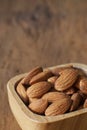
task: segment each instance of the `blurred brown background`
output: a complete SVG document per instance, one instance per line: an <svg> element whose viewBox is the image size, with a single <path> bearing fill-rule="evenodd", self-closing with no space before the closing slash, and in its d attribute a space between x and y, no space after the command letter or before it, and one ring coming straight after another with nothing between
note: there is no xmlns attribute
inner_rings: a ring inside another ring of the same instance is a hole
<svg viewBox="0 0 87 130"><path fill-rule="evenodd" d="M38 65L45 67L71 62L78 62L87 64L87 1L85 0L61 0L49 0L51 1L43 0L14 0L16 1L10 0L0 0L0 130L20 130L20 128L17 123L10 110L8 103L6 85L7 81L12 77L18 74L22 73L27 72L32 68Z"/></svg>

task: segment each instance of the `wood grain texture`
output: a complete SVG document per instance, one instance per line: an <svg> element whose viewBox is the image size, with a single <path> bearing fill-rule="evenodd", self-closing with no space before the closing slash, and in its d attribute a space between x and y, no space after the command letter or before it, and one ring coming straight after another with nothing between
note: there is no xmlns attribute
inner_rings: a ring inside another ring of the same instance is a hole
<svg viewBox="0 0 87 130"><path fill-rule="evenodd" d="M78 1L74 0L73 1L69 0L64 1L56 0L47 1L39 0L38 1L30 0L27 3L23 0L9 1L11 0L2 0L4 1L0 1L0 118L0 130L20 130L20 128L14 118L9 108L7 96L6 84L9 79L17 74L27 72L32 68L38 65L45 67L70 62L78 62L87 64L87 12L87 1L83 0Z"/></svg>
<svg viewBox="0 0 87 130"><path fill-rule="evenodd" d="M17 94L15 90L15 85L22 77L26 76L26 74L22 74L20 75L19 75L13 78L9 81L7 85L8 95L10 106L13 113L18 123L22 129L23 130L31 130L29 129L36 130L53 130L55 127L55 130L61 130L59 129L64 130L76 130L78 129L78 125L76 124L79 124L79 130L83 130L82 129L86 130L87 125L86 120L87 113L87 109L84 109L69 113L63 115L51 116L41 116L34 113L29 110L24 104ZM80 68L87 72L87 65L79 64L74 64L73 62L74 67ZM80 125L79 123L80 121Z"/></svg>

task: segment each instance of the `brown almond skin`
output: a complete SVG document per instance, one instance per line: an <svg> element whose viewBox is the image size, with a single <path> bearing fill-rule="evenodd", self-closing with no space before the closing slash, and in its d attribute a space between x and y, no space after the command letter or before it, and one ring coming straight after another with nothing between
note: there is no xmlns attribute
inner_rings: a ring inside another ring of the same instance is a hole
<svg viewBox="0 0 87 130"><path fill-rule="evenodd" d="M44 99L48 101L50 103L55 102L53 101L58 101L67 97L67 95L65 93L61 92L49 92L45 94L42 96L42 99Z"/></svg>
<svg viewBox="0 0 87 130"><path fill-rule="evenodd" d="M63 114L70 108L72 101L70 98L65 98L63 99L62 99L58 101L53 102L46 110L45 113L46 116L54 116L58 115Z"/></svg>
<svg viewBox="0 0 87 130"><path fill-rule="evenodd" d="M71 106L70 111L72 111L76 110L79 106L81 101L81 97L79 93L74 93L71 97L72 102L73 101Z"/></svg>
<svg viewBox="0 0 87 130"><path fill-rule="evenodd" d="M57 67L51 70L52 72L55 76L59 76L62 71L66 69L73 68L73 65L67 65L64 67Z"/></svg>
<svg viewBox="0 0 87 130"><path fill-rule="evenodd" d="M80 94L81 98L81 103L82 105L87 97L87 95L83 94L79 89L78 93Z"/></svg>
<svg viewBox="0 0 87 130"><path fill-rule="evenodd" d="M45 111L48 105L48 104L47 100L41 99L39 99L35 101L31 103L30 102L29 109L38 114L44 114Z"/></svg>
<svg viewBox="0 0 87 130"><path fill-rule="evenodd" d="M65 69L60 76L60 78L59 76L55 83L55 89L59 91L63 91L70 88L75 82L78 76L78 71L72 68L70 69Z"/></svg>
<svg viewBox="0 0 87 130"><path fill-rule="evenodd" d="M79 75L77 80L76 81L74 85L77 89L80 89L80 84L81 80L82 80L86 77Z"/></svg>
<svg viewBox="0 0 87 130"><path fill-rule="evenodd" d="M33 98L40 98L42 96L44 96L42 95L49 91L52 86L52 84L48 82L44 81L40 82L39 82L32 85L27 89L27 96Z"/></svg>
<svg viewBox="0 0 87 130"><path fill-rule="evenodd" d="M39 99L40 98L33 98L29 97L29 101L30 103L35 101Z"/></svg>
<svg viewBox="0 0 87 130"><path fill-rule="evenodd" d="M87 98L84 103L83 108L87 108Z"/></svg>
<svg viewBox="0 0 87 130"><path fill-rule="evenodd" d="M80 87L79 88L81 92L87 95L87 78L82 78L84 79L80 80Z"/></svg>
<svg viewBox="0 0 87 130"><path fill-rule="evenodd" d="M27 85L29 85L29 83L32 78L33 77L39 73L44 71L43 70L42 67L37 67L33 69L28 73L28 75L22 80L22 84Z"/></svg>
<svg viewBox="0 0 87 130"><path fill-rule="evenodd" d="M16 88L16 90L18 94L24 102L26 104L28 104L29 100L27 95L26 92L26 88L20 83L19 83Z"/></svg>
<svg viewBox="0 0 87 130"><path fill-rule="evenodd" d="M53 84L54 86L56 79L57 81L58 76L53 76L49 78L48 81L49 82Z"/></svg>
<svg viewBox="0 0 87 130"><path fill-rule="evenodd" d="M45 71L44 71L36 75L31 79L29 83L30 83L30 85L34 84L38 82L44 81L48 81L46 80L53 75L51 71L49 70Z"/></svg>
<svg viewBox="0 0 87 130"><path fill-rule="evenodd" d="M66 95L71 95L75 93L76 91L77 90L73 87L70 87L70 88L64 91L64 93L68 94Z"/></svg>

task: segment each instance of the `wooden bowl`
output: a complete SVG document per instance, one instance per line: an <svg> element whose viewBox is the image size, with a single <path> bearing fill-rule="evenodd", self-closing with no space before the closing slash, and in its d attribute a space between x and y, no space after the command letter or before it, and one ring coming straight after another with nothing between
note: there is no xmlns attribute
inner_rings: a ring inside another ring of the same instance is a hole
<svg viewBox="0 0 87 130"><path fill-rule="evenodd" d="M27 75L28 74L23 74L19 75L14 77L15 78L10 79L8 83L7 82L8 97L10 106L14 116L15 116L16 119L18 123L22 129L23 130L86 130L87 128L87 108L76 111L61 115L55 116L41 116L34 113L29 110L22 101L17 94L15 90L15 85L19 79L20 80L23 77ZM70 63L75 67L80 68L87 72L87 65L80 64L76 63ZM63 64L65 65L61 65L53 67L48 67L51 69L57 67L59 67L68 65L70 64Z"/></svg>

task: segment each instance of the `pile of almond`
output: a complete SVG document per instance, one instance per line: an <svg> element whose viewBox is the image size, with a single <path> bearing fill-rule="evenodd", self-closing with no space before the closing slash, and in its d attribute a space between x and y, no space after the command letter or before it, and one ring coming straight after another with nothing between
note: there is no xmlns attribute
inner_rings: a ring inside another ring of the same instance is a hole
<svg viewBox="0 0 87 130"><path fill-rule="evenodd" d="M84 108L86 108L87 106L87 76L83 69L76 68L72 66L74 65L68 65L65 67L55 67L57 68L43 70L42 67L37 67L30 71L27 75L27 76L22 79L21 80L17 85L16 88L16 90L18 94L22 100L31 111L38 114L48 116L55 116L57 115L66 113Z"/></svg>

